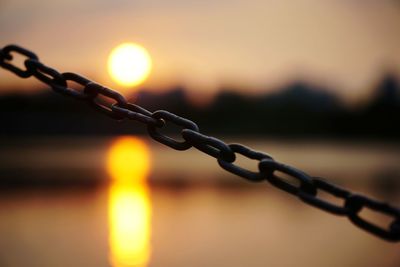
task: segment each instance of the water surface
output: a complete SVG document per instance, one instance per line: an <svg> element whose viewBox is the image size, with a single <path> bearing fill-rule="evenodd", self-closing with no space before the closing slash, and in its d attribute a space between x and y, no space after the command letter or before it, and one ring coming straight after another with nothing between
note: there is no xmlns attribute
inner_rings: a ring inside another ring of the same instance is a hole
<svg viewBox="0 0 400 267"><path fill-rule="evenodd" d="M346 219L329 214L301 203L295 198L266 184L252 184L222 171L213 160L193 150L182 152L170 150L145 139L150 155L149 172L140 172L147 177L130 182L113 179L106 168L112 139L39 139L33 140L4 140L0 156L0 179L8 182L2 183L0 199L0 266L208 266L400 266L400 245L383 241L357 228ZM322 142L308 143L296 142L241 140L241 142L268 152L277 158L316 175L325 176L347 187L399 204L400 200L398 188L400 151L398 147L379 144L359 144ZM239 161L252 169L255 165L250 161ZM20 182L10 183L14 178Z"/></svg>

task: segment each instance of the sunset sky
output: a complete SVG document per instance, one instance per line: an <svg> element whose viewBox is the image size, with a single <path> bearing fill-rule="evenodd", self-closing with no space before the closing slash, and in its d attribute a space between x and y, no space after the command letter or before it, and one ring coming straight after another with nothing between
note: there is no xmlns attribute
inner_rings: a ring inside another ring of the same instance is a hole
<svg viewBox="0 0 400 267"><path fill-rule="evenodd" d="M389 70L400 75L400 1L315 0L287 1L278 0L264 1L234 0L210 1L176 0L171 1L155 0L115 0L111 1L77 0L64 1L52 0L35 1L21 0L1 0L0 5L0 46L15 43L35 51L45 63L62 71L78 72L112 88L122 89L111 80L107 72L107 56L114 47L125 41L136 42L147 48L153 60L153 70L149 78L141 87L164 89L176 85L185 86L193 92L212 93L222 86L229 86L252 92L272 90L293 80L304 79L313 83L326 85L347 99L358 99L368 93L382 75ZM8 88L20 86L39 85L31 80L23 81L4 71L0 71L0 88L4 91Z"/></svg>

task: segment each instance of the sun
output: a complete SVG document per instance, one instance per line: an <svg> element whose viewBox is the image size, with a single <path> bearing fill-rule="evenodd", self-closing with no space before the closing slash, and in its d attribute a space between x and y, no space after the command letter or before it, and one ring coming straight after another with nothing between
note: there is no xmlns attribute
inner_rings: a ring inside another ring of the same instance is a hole
<svg viewBox="0 0 400 267"><path fill-rule="evenodd" d="M138 85L144 82L148 77L150 73L152 66L152 61L150 56L147 50L143 47L137 44L133 43L123 43L113 49L110 54L108 60L108 71L112 79L117 83L125 87L133 87Z"/></svg>

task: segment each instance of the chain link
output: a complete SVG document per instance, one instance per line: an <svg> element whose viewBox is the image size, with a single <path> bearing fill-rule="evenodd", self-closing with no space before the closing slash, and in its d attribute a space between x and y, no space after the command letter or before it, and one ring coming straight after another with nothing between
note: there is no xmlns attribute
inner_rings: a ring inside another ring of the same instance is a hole
<svg viewBox="0 0 400 267"><path fill-rule="evenodd" d="M350 212L347 207L339 206L317 197L318 189L322 191L326 192L338 198L345 200L350 196L350 192L344 189L330 183L320 178L312 178L312 182L317 190L314 194L309 194L304 191L300 190L298 193L299 198L306 203L331 213L338 215L348 215Z"/></svg>
<svg viewBox="0 0 400 267"><path fill-rule="evenodd" d="M0 66L12 72L18 76L22 78L27 78L31 76L33 74L30 69L26 66L26 70L24 70L17 66L9 62L13 60L14 58L11 53L15 53L24 56L28 59L33 59L38 60L38 57L32 52L21 47L14 45L7 45L9 46L5 46L2 50L2 54L0 64ZM27 60L25 60L24 64L26 65Z"/></svg>
<svg viewBox="0 0 400 267"><path fill-rule="evenodd" d="M312 180L312 178L305 173L293 167L278 162L272 159L264 159L260 161L259 166L260 171L264 174L263 177L265 177L271 184L280 189L294 195L298 195L301 191L311 196L316 196L316 188ZM285 179L280 177L275 174L276 171L280 172L289 176L300 182L300 186L298 187L285 180Z"/></svg>
<svg viewBox="0 0 400 267"><path fill-rule="evenodd" d="M230 163L235 161L236 157L234 153L227 144L220 140L214 137L207 136L196 131L187 129L182 130L182 135L185 140L192 144L192 146L205 153L217 159L220 159L226 162Z"/></svg>
<svg viewBox="0 0 400 267"><path fill-rule="evenodd" d="M387 241L400 241L400 209L389 204L375 200L358 194L354 194L347 190L339 187L320 178L315 178L293 167L278 162L268 155L239 144L228 144L216 138L200 133L198 126L192 121L164 110L159 110L152 113L144 108L129 102L118 92L98 84L76 73L62 73L41 63L35 53L15 45L8 45L0 50L0 66L12 72L22 78L27 78L32 76L51 87L55 92L84 101L101 112L117 120L129 119L145 124L151 137L158 142L177 150L186 150L193 147L217 159L219 165L227 171L253 182L267 181L272 185L286 192L296 196L305 203L336 215L345 216L358 227ZM385 229L359 216L360 211L365 208L389 216L393 220ZM258 161L258 171L249 170L234 164L236 159L236 152L247 158ZM183 142L159 132L168 123L184 128L179 132ZM318 191L323 191L343 200L344 205L338 205L318 197ZM24 62L25 70L19 67L13 63L13 52L26 58ZM298 186L277 175L276 172L280 172L298 182ZM74 82L81 86L81 90L72 89L68 86L68 82ZM110 103L103 101L99 101L99 97L109 99L115 103Z"/></svg>
<svg viewBox="0 0 400 267"><path fill-rule="evenodd" d="M160 133L157 129L163 127L158 127L152 124L149 124L147 129L150 136L157 141L161 143L177 150L186 150L192 147L192 144L186 140L182 141L178 141L164 134ZM191 121L164 110L159 110L151 114L154 119L162 119L167 122L171 122L176 125L184 127L184 129L190 129L197 132L200 131L198 127L195 123Z"/></svg>
<svg viewBox="0 0 400 267"><path fill-rule="evenodd" d="M242 177L250 181L255 182L260 182L266 179L265 175L261 172L256 172L249 170L243 168L230 162L226 161L219 157L218 163L221 167L227 171ZM273 158L263 152L259 152L240 144L229 144L228 146L232 152L236 152L250 159L256 160L260 161L264 159L271 159Z"/></svg>
<svg viewBox="0 0 400 267"><path fill-rule="evenodd" d="M121 121L124 117L119 114L114 112L111 107L115 104L122 105L127 103L126 99L119 93L115 91L105 87L93 82L89 82L84 88L84 94L89 96L87 100L91 106L110 117ZM97 101L95 100L101 97L108 98L115 101L116 103L109 105Z"/></svg>
<svg viewBox="0 0 400 267"><path fill-rule="evenodd" d="M152 125L160 128L164 126L166 122L162 119L156 119L152 117L152 113L149 111L137 105L130 103L125 103L121 105L120 106L118 103L111 106L111 110L115 113L120 115L125 118L129 119L143 123L147 125Z"/></svg>

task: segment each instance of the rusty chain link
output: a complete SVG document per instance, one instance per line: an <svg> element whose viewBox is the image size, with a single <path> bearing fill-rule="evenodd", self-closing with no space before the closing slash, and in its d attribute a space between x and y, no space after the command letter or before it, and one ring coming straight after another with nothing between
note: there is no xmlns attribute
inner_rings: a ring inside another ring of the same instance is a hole
<svg viewBox="0 0 400 267"><path fill-rule="evenodd" d="M119 93L94 82L78 74L72 73L61 73L56 70L41 63L35 53L16 45L8 45L0 50L0 66L12 72L22 78L28 78L32 76L51 87L55 92L84 101L106 115L118 120L128 119L137 121L146 125L149 135L155 140L171 148L178 150L186 150L193 147L217 159L218 164L227 171L254 182L268 181L271 185L296 196L305 203L336 215L348 217L355 225L387 241L400 241L400 209L389 204L356 194L332 184L320 178L313 177L293 167L277 162L269 155L238 144L228 144L216 138L200 133L198 126L192 121L164 110L159 110L151 112L139 106L129 102ZM359 212L365 208L384 214L392 218L390 225L385 228L379 226L361 217ZM248 170L235 164L236 154L258 161L258 172ZM166 123L172 123L182 128L180 135L184 141L177 140L158 131L166 125ZM343 205L333 203L318 197L318 193L322 191L345 201ZM25 69L13 64L14 53L26 58L24 62ZM298 182L298 186L279 176L277 172L290 177ZM74 82L81 86L81 90L72 89L67 82ZM99 96L115 102L110 104L99 101Z"/></svg>

